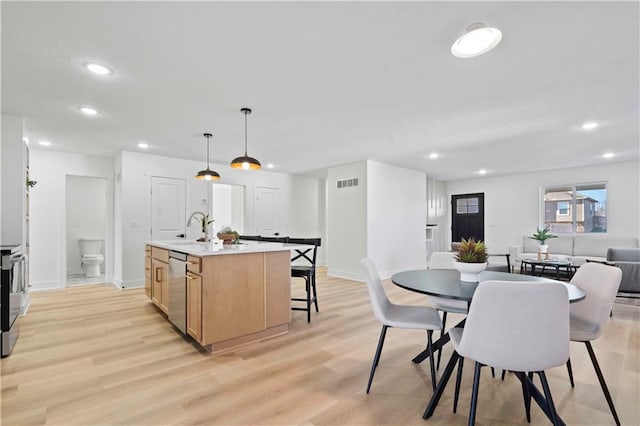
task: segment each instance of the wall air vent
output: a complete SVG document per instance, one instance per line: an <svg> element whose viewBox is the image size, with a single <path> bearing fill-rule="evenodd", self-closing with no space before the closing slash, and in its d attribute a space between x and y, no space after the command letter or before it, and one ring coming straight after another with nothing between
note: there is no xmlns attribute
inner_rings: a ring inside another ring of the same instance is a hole
<svg viewBox="0 0 640 426"><path fill-rule="evenodd" d="M358 186L358 178L351 178L353 179L349 179L339 180L337 182L337 188L340 189L351 187Z"/></svg>

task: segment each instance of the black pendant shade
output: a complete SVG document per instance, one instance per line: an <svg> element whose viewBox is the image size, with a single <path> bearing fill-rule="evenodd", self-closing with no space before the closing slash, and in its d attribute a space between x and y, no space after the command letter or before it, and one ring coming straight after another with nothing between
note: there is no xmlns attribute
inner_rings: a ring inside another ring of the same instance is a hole
<svg viewBox="0 0 640 426"><path fill-rule="evenodd" d="M207 138L207 166L205 170L199 171L195 177L202 180L219 180L220 176L217 172L210 169L209 162L209 151L210 139L212 136L211 132L202 134Z"/></svg>
<svg viewBox="0 0 640 426"><path fill-rule="evenodd" d="M231 167L236 169L253 170L257 170L261 168L260 162L256 159L252 157L248 156L247 149L247 115L251 114L252 110L248 108L242 108L241 111L245 116L245 151L243 156L240 156L233 159L230 165Z"/></svg>

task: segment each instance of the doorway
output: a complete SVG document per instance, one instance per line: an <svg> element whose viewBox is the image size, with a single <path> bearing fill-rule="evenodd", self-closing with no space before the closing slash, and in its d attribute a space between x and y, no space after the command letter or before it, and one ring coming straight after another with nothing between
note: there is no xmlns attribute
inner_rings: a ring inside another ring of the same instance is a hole
<svg viewBox="0 0 640 426"><path fill-rule="evenodd" d="M451 200L451 209L452 215L451 220L452 242L457 242L463 239L475 238L477 240L484 240L484 193L452 195Z"/></svg>
<svg viewBox="0 0 640 426"><path fill-rule="evenodd" d="M212 190L211 208L215 222L213 227L217 231L227 226L241 235L245 234L245 187L240 185L233 185L216 183L211 186Z"/></svg>
<svg viewBox="0 0 640 426"><path fill-rule="evenodd" d="M66 284L71 285L105 283L105 242L107 231L108 214L107 209L107 180L103 178L83 176L66 175L66 184L65 217L66 223Z"/></svg>

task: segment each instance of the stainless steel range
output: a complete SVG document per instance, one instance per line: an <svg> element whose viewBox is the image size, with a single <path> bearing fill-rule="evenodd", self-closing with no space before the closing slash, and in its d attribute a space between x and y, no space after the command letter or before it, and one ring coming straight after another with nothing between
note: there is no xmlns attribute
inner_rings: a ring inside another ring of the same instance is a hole
<svg viewBox="0 0 640 426"><path fill-rule="evenodd" d="M20 312L22 296L26 291L26 257L21 251L21 246L0 246L1 260L0 303L0 326L1 330L0 345L0 351L3 358L10 354L18 337L18 316Z"/></svg>

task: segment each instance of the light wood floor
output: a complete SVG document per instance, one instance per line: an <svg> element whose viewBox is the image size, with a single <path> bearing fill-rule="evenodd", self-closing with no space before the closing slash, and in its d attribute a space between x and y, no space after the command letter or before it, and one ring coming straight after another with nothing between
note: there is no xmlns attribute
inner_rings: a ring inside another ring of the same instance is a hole
<svg viewBox="0 0 640 426"><path fill-rule="evenodd" d="M426 422L420 418L431 393L428 363L416 366L409 359L424 347L424 332L390 329L370 395L364 392L380 328L370 309L365 287L362 283L324 277L318 276L320 313L313 314L311 324L306 323L304 312L292 312L291 333L221 355L205 354L179 336L146 299L142 289L120 291L109 285L76 287L58 291L33 293L29 314L21 320L21 335L12 355L2 360L2 425L37 424L74 425L255 424L350 425L371 424L436 424L461 425L467 422L472 374L471 362L466 365L458 414L451 414L453 386L448 387L433 418ZM624 425L640 425L640 306L616 304L613 316L603 336L593 344ZM567 424L604 425L614 424L583 344L572 343L571 351L577 388L571 389L565 369L557 368L547 372L559 412ZM483 369L477 421L479 425L526 424L519 382L510 374L504 382L492 378L488 369ZM384 283L393 301L420 305L426 298ZM535 405L532 409L532 424L550 424ZM448 346L443 360L447 360L451 350Z"/></svg>

